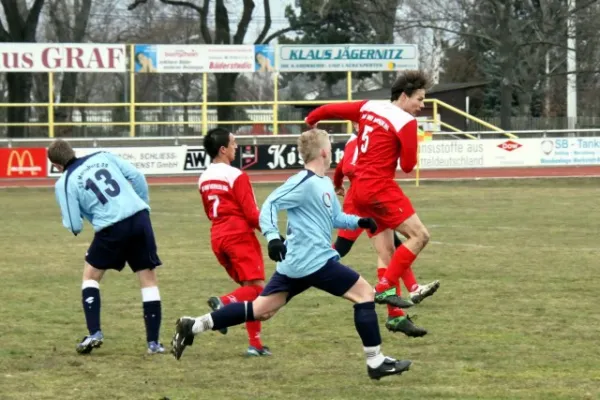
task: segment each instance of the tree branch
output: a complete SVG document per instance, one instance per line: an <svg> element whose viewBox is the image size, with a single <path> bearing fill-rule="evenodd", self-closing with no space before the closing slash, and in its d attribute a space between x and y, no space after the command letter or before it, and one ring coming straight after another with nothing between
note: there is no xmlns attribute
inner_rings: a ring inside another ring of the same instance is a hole
<svg viewBox="0 0 600 400"><path fill-rule="evenodd" d="M160 0L161 3L169 5L186 7L195 10L200 16L200 29L203 39L206 44L210 44L213 42L207 23L208 16L209 10L210 0L204 0L204 5L201 7L194 4L186 1L166 0ZM147 4L148 0L136 0L126 8L130 11L142 4Z"/></svg>
<svg viewBox="0 0 600 400"><path fill-rule="evenodd" d="M127 9L130 11L136 8L140 5L142 4L146 4L148 0L136 0L128 6Z"/></svg>
<svg viewBox="0 0 600 400"><path fill-rule="evenodd" d="M78 42L82 41L86 32L90 14L91 10L91 6L92 0L83 0L83 3L80 9L77 11L75 24L74 37L73 39Z"/></svg>
<svg viewBox="0 0 600 400"><path fill-rule="evenodd" d="M165 0L160 0L160 2L166 4L170 5L187 7L192 9L196 11L200 14L202 14L203 10L201 7L195 5L195 4L185 1Z"/></svg>
<svg viewBox="0 0 600 400"><path fill-rule="evenodd" d="M434 25L430 25L424 24L420 22L416 22L414 25L402 26L402 28L396 27L396 32L413 28L420 28L438 30L445 32L452 33L461 36L466 36L470 37L477 38L490 42L499 47L501 43L497 40L485 35L473 33L458 31L449 28L441 27Z"/></svg>
<svg viewBox="0 0 600 400"><path fill-rule="evenodd" d="M208 16L210 0L204 0L204 6L202 7L202 11L200 15L200 28L203 39L206 44L211 44L213 41L207 24L207 20Z"/></svg>
<svg viewBox="0 0 600 400"><path fill-rule="evenodd" d="M572 71L558 72L547 74L543 74L543 76L548 77L558 76L562 76L574 74L596 74L600 73L600 69L593 69L589 70L580 70Z"/></svg>
<svg viewBox="0 0 600 400"><path fill-rule="evenodd" d="M233 44L243 44L244 38L247 32L248 27L252 18L253 11L255 6L253 0L244 0L243 11L242 16L240 20L235 34L233 40ZM268 23L265 21L265 25Z"/></svg>
<svg viewBox="0 0 600 400"><path fill-rule="evenodd" d="M231 40L229 24L228 12L227 8L224 3L224 0L216 0L215 15L215 23L216 27L215 40L215 44L231 44ZM244 4L244 11L246 7ZM247 0L244 1L245 4ZM240 20L240 25L242 22Z"/></svg>
<svg viewBox="0 0 600 400"><path fill-rule="evenodd" d="M40 15L42 9L44 4L44 0L35 0L34 4L29 11L25 24L24 41L29 42L35 42L35 38L38 24Z"/></svg>
<svg viewBox="0 0 600 400"><path fill-rule="evenodd" d="M60 1L55 1L49 8L48 12L49 18L52 23L51 25L54 27L55 33L59 42L70 42L71 40L67 32L70 28L68 22L62 21L59 15L65 15L65 10L57 10L58 7L60 7L61 3ZM68 20L68 14L67 17Z"/></svg>
<svg viewBox="0 0 600 400"><path fill-rule="evenodd" d="M16 41L21 41L20 39L14 38L15 35L21 35L23 27L23 21L19 13L18 7L16 1L6 0L0 0L3 6L6 19L8 26L8 30Z"/></svg>
<svg viewBox="0 0 600 400"><path fill-rule="evenodd" d="M4 27L1 18L0 21L0 42L9 42L11 41L11 37Z"/></svg>
<svg viewBox="0 0 600 400"><path fill-rule="evenodd" d="M200 14L203 12L202 7L200 7L192 3L186 1L164 0L160 0L160 2L165 4L177 6L182 6L190 8L196 11ZM142 4L146 4L148 0L136 0L128 6L128 10L130 11L134 9L138 6Z"/></svg>
<svg viewBox="0 0 600 400"><path fill-rule="evenodd" d="M272 40L286 33L294 31L301 31L304 27L311 26L321 26L323 21L318 21L314 23L307 23L299 25L287 27L279 30L273 33L267 37L260 43L257 38L254 44L268 44Z"/></svg>
<svg viewBox="0 0 600 400"><path fill-rule="evenodd" d="M270 4L270 0L263 0L265 19L265 21L262 29L255 42L258 43L262 43L270 29L272 21L271 16Z"/></svg>

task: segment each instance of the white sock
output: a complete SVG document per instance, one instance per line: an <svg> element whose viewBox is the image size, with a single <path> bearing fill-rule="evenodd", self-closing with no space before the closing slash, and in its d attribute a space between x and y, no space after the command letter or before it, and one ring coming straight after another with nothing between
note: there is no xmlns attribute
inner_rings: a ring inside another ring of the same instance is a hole
<svg viewBox="0 0 600 400"><path fill-rule="evenodd" d="M194 324L192 328L192 331L195 335L206 331L211 330L214 324L212 318L210 314L205 314L205 315L195 318L195 320Z"/></svg>
<svg viewBox="0 0 600 400"><path fill-rule="evenodd" d="M141 289L142 297L142 301L145 302L155 301L159 301L161 300L159 290L157 286L152 286L154 287L146 287Z"/></svg>
<svg viewBox="0 0 600 400"><path fill-rule="evenodd" d="M364 351L367 358L367 365L372 368L376 368L380 366L385 360L385 356L381 353L381 349L379 345L372 347L364 347Z"/></svg>

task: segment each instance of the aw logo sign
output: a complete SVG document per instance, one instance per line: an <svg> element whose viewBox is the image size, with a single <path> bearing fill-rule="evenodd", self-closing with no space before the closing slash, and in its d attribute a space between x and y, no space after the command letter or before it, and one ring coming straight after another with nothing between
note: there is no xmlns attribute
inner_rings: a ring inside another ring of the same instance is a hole
<svg viewBox="0 0 600 400"><path fill-rule="evenodd" d="M511 152L518 149L522 147L523 146L519 143L510 140L504 142L497 145L497 147L508 152Z"/></svg>

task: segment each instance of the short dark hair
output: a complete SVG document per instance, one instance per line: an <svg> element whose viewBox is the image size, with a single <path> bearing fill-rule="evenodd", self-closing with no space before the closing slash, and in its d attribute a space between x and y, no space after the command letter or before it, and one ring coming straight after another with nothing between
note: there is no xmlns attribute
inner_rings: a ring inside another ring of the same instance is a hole
<svg viewBox="0 0 600 400"><path fill-rule="evenodd" d="M391 101L396 101L404 92L408 97L412 96L415 91L421 89L427 90L431 85L431 81L425 72L418 70L408 70L400 73L391 88Z"/></svg>
<svg viewBox="0 0 600 400"><path fill-rule="evenodd" d="M66 141L62 139L58 139L51 143L47 150L47 154L48 158L52 163L57 164L64 167L71 159L75 158L75 153L71 145Z"/></svg>
<svg viewBox="0 0 600 400"><path fill-rule="evenodd" d="M229 145L230 137L230 132L223 128L214 128L208 131L204 139L203 145L210 157L214 158L218 156L221 147L226 147Z"/></svg>

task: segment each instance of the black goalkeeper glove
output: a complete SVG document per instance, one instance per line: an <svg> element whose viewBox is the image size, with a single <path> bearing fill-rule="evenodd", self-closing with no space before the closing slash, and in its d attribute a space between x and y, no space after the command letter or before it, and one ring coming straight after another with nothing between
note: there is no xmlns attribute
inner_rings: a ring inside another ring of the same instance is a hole
<svg viewBox="0 0 600 400"><path fill-rule="evenodd" d="M287 249L280 236L280 238L269 241L268 246L268 250L269 258L274 261L278 262L284 260L287 252Z"/></svg>
<svg viewBox="0 0 600 400"><path fill-rule="evenodd" d="M369 229L371 233L375 233L377 229L377 225L374 219L370 218L360 218L358 221L358 226L361 228L365 229Z"/></svg>

